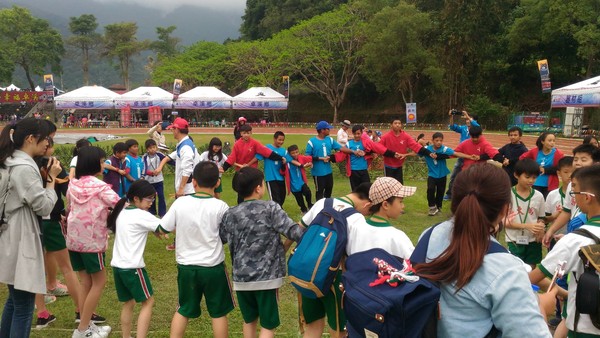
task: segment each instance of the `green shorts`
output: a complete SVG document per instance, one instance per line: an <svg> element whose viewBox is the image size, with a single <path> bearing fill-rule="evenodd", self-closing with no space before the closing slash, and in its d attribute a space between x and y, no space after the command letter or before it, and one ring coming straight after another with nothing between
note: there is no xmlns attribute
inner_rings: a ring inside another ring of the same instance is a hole
<svg viewBox="0 0 600 338"><path fill-rule="evenodd" d="M79 252L69 251L69 255L73 271L84 271L89 274L92 274L101 271L105 269L105 253L85 253Z"/></svg>
<svg viewBox="0 0 600 338"><path fill-rule="evenodd" d="M62 250L66 248L66 243L64 235L63 235L61 226L58 221L47 220L43 220L42 225L42 231L43 235L42 237L43 241L43 245L48 252L53 252Z"/></svg>
<svg viewBox="0 0 600 338"><path fill-rule="evenodd" d="M113 273L117 295L120 302L126 302L132 299L139 303L148 300L153 294L153 289L149 278L145 268L131 269L124 269L113 267Z"/></svg>
<svg viewBox="0 0 600 338"><path fill-rule="evenodd" d="M222 182L220 181L218 186L215 188L214 192L217 193L221 193L223 190L222 186Z"/></svg>
<svg viewBox="0 0 600 338"><path fill-rule="evenodd" d="M278 307L278 289L271 289L269 290L241 291L236 291L239 305L245 323L253 323L258 317L260 321L260 326L271 331L280 325L280 321Z"/></svg>
<svg viewBox="0 0 600 338"><path fill-rule="evenodd" d="M207 267L184 265L178 265L178 277L177 277L179 297L179 304L178 313L187 318L197 318L201 315L200 303L204 294L206 301L206 305L211 318L216 318L223 317L234 309L234 302L228 277L226 272L224 263L211 267Z"/></svg>
<svg viewBox="0 0 600 338"><path fill-rule="evenodd" d="M542 248L541 243L537 242L531 242L527 245L516 244L513 242L507 242L509 250L512 254L520 258L524 262L528 264L539 264L542 259Z"/></svg>
<svg viewBox="0 0 600 338"><path fill-rule="evenodd" d="M309 298L302 296L301 299L301 307L305 322L309 324L315 321L323 318L327 315L327 322L330 328L335 331L344 331L346 320L341 304L342 298L342 293L339 287L341 279L341 271L339 271L332 286L332 292L328 292L324 297L315 299Z"/></svg>

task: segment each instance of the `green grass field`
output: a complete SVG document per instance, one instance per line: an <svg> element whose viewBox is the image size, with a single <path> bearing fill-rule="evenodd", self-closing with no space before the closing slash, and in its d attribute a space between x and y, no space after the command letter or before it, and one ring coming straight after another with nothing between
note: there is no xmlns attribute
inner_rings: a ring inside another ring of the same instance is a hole
<svg viewBox="0 0 600 338"><path fill-rule="evenodd" d="M161 241L153 236L149 236L145 254L146 268L149 274L154 290L155 303L149 337L168 337L171 318L177 306L177 290L175 254L165 250L165 245L171 241ZM417 193L412 197L405 199L405 213L393 223L408 235L414 243L424 229L449 217L449 206L445 206L443 212L433 217L427 215L428 208L426 198L426 179L422 178L422 163L415 164L418 174L405 173L405 177L409 176L405 184L418 186ZM63 297L47 307L58 319L46 329L32 331L32 337L69 337L76 326L74 322L74 307L69 297ZM297 297L293 288L287 283L280 291L280 309L281 325L277 331L277 336L290 337L299 337L298 322ZM108 318L106 323L114 328L110 336L116 337L121 334L119 321L121 306L117 299L112 274L112 269L108 268L108 281L96 312ZM187 337L212 337L211 323L203 305L203 312L200 318L191 320L187 330ZM240 311L237 307L228 315L230 337L242 337L242 319ZM343 196L349 192L350 186L347 178L341 174L337 167L334 167L334 196ZM231 170L223 176L223 190L222 199L230 205L236 204L236 195L231 186ZM283 207L293 220L300 220L301 214L293 196L289 194ZM215 136L221 137L222 141L234 142L231 134L221 135L193 134L196 145L200 147ZM296 144L303 150L309 137L305 135L288 135L285 146ZM168 196L172 196L174 191L172 174L165 174L165 191ZM58 146L57 153L64 164L71 158L66 158L72 146ZM271 143L272 135L254 135L263 144ZM109 265L112 255L112 238L106 256L106 264ZM147 135L129 135L143 145ZM6 298L6 288L1 288L0 293L0 300L3 304ZM383 175L381 171L372 171L371 180ZM113 145L116 141L97 143L103 147ZM172 146L176 143L169 134L166 142ZM231 266L227 248L226 247L226 265ZM448 165L451 170L454 162L449 160ZM174 199L169 197L168 204ZM309 179L309 186L313 186ZM139 306L136 310L136 317Z"/></svg>

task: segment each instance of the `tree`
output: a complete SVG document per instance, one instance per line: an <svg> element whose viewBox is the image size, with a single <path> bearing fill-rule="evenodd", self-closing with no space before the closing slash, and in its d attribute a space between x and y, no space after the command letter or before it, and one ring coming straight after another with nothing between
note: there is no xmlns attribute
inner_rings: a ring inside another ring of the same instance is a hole
<svg viewBox="0 0 600 338"><path fill-rule="evenodd" d="M265 41L237 42L228 44L228 58L227 63L228 79L232 81L233 89L244 89L250 86L261 86L276 87L281 81L281 75L284 75L283 70L284 58L288 55L282 49L283 46L272 40ZM252 63L247 61L252 59Z"/></svg>
<svg viewBox="0 0 600 338"><path fill-rule="evenodd" d="M95 31L97 30L98 24L94 15L90 14L84 14L78 17L70 17L69 30L73 35L67 39L67 44L78 50L81 54L81 61L83 76L83 81L85 85L89 85L89 74L90 52L96 48L101 44L101 35Z"/></svg>
<svg viewBox="0 0 600 338"><path fill-rule="evenodd" d="M138 27L136 23L132 22L122 22L105 26L104 45L102 56L109 58L111 60L115 58L118 60L120 73L125 86L129 91L130 87L129 76L132 56L140 54L139 53L147 48L149 43L146 41L138 41L136 37Z"/></svg>
<svg viewBox="0 0 600 338"><path fill-rule="evenodd" d="M168 27L156 27L156 32L158 37L157 41L152 42L151 47L157 54L159 60L165 57L171 57L179 53L179 46L178 46L182 39L176 37L172 37L172 33L178 28L173 25Z"/></svg>
<svg viewBox="0 0 600 338"><path fill-rule="evenodd" d="M51 27L47 21L32 16L29 10L18 6L14 6L11 8L0 9L0 55L0 63L9 62L19 66L23 69L31 90L34 90L35 86L33 75L43 75L45 71L45 66L50 66L53 71L60 72L60 66L61 58L64 53L63 41L59 32L55 29Z"/></svg>

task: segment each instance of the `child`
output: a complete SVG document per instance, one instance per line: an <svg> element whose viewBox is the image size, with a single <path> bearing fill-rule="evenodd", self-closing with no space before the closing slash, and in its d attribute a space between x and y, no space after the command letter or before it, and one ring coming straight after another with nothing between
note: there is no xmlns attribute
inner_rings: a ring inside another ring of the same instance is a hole
<svg viewBox="0 0 600 338"><path fill-rule="evenodd" d="M162 161L166 156L158 151L158 149L156 141L152 139L145 140L145 147L147 152L142 158L145 171L143 178L152 184L157 193L158 203L158 214L156 208L156 201L154 201L150 207L149 212L153 215L157 215L162 218L166 212L166 203L164 193L164 178L162 172L158 172L156 171Z"/></svg>
<svg viewBox="0 0 600 338"><path fill-rule="evenodd" d="M179 306L172 319L170 337L183 337L190 318L197 318L201 315L200 302L204 295L209 315L212 319L212 328L214 337L223 338L228 336L228 323L226 315L233 310L234 304L224 262L225 256L222 243L219 237L219 227L224 214L228 209L227 204L219 199L214 198L214 190L220 183L218 167L215 163L204 161L197 164L192 174L195 193L183 196L176 199L167 213L163 218L161 224L161 232L177 231L175 250L178 270L177 280L179 293Z"/></svg>
<svg viewBox="0 0 600 338"><path fill-rule="evenodd" d="M444 194L444 190L446 186L447 175L450 173L445 160L451 156L455 156L461 159L466 158L470 158L470 156L455 151L443 145L444 136L441 132L437 132L432 135L432 144L424 147L436 155L436 159L429 156L422 156L424 157L428 167L427 194L428 205L429 207L428 215L433 216L441 212Z"/></svg>
<svg viewBox="0 0 600 338"><path fill-rule="evenodd" d="M67 194L67 200L68 210L66 243L74 272L78 270L83 286L80 301L83 305L76 317L79 322L79 326L73 333L73 337L95 337L90 332L105 338L111 330L109 326L98 327L91 321L93 313L98 303L106 282L106 273L104 259L108 241L108 230L106 225L109 209L114 207L120 198L109 185L95 177L102 173L102 162L106 155L103 150L97 147L88 146L80 149L77 162L75 178L71 181Z"/></svg>
<svg viewBox="0 0 600 338"><path fill-rule="evenodd" d="M255 337L259 317L261 328L260 337L274 337L275 330L280 324L277 298L278 290L282 285L286 272L286 263L284 247L281 241L281 235L295 241L299 240L303 233L302 228L288 216L275 201L267 201L261 200L264 194L263 174L259 169L246 167L236 173L233 179L234 190L243 197L244 201L226 212L221 222L220 235L223 242L229 244L233 268L233 281L244 322L243 328L244 338Z"/></svg>
<svg viewBox="0 0 600 338"><path fill-rule="evenodd" d="M285 134L281 131L275 131L273 138L273 144L267 145L268 148L283 158L281 161L268 159L259 154L255 155L258 160L264 160L264 168L265 178L270 198L281 206L282 206L285 201L286 191L285 179L282 173L282 169L285 167L286 161L287 150L282 147L285 140Z"/></svg>
<svg viewBox="0 0 600 338"><path fill-rule="evenodd" d="M542 219L545 214L544 199L542 194L538 191L532 188L539 172L539 167L536 162L530 159L524 159L516 163L514 175L517 179L517 185L512 188L511 202L512 210L516 215L513 219L505 224L506 228L505 238L510 252L521 259L525 263L533 267L540 262L542 257L541 242L545 227Z"/></svg>
<svg viewBox="0 0 600 338"><path fill-rule="evenodd" d="M558 162L557 173L562 183L562 185L558 188L549 192L545 202L546 222L550 223L554 221L562 211L565 204L567 190L573 170L573 156L565 156ZM557 232L564 233L566 229L558 229Z"/></svg>
<svg viewBox="0 0 600 338"><path fill-rule="evenodd" d="M569 332L569 337L600 337L600 329L594 326L588 314L579 314L576 308L578 293L578 282L584 270L578 250L583 246L595 244L595 240L578 234L568 234L559 240L537 268L530 273L530 281L537 284L545 278L552 278L555 267L566 260L565 272L569 274L568 282L567 325ZM588 215L600 215L600 166L596 165L575 170L571 179L571 185L570 195L576 199L576 203L583 213ZM593 216L581 227L596 236L600 236L600 220L599 216Z"/></svg>
<svg viewBox="0 0 600 338"><path fill-rule="evenodd" d="M537 178L535 183L534 188L543 194L544 198L547 196L548 192L557 188L559 184L557 173L556 175L558 161L565 155L555 147L555 135L551 133L545 132L540 135L536 141L536 147L521 155L520 159L528 158L537 162L541 173Z"/></svg>
<svg viewBox="0 0 600 338"><path fill-rule="evenodd" d="M125 183L126 177L129 176L129 169L125 160L127 153L127 147L125 143L121 142L117 142L113 147L113 155L105 161L104 168L104 174L103 181L110 185L113 191L117 193L121 197L125 196Z"/></svg>
<svg viewBox="0 0 600 338"><path fill-rule="evenodd" d="M215 137L210 140L208 147L208 150L204 152L200 155L200 161L210 161L214 163L218 166L219 170L219 177L221 177L223 172L223 166L228 157L222 152L222 143L220 139ZM220 180L219 185L215 188L214 195L215 198L220 199L220 195L223 190L222 185Z"/></svg>
<svg viewBox="0 0 600 338"><path fill-rule="evenodd" d="M73 150L73 158L71 159L69 173L69 179L71 179L76 176L75 175L75 168L77 163L78 151L83 147L87 146L91 146L91 142L87 139L83 138L76 141L75 147Z"/></svg>
<svg viewBox="0 0 600 338"><path fill-rule="evenodd" d="M297 145L291 145L288 149L288 156L286 176L286 182L288 186L288 190L293 194L303 214L307 212L312 207L311 198L311 191L307 183L306 172L305 168L309 168L312 167L312 157L308 156L300 155L299 150ZM306 204L304 203L304 199L306 199Z"/></svg>
<svg viewBox="0 0 600 338"><path fill-rule="evenodd" d="M517 180L514 175L514 167L520 156L528 151L527 147L521 141L522 133L523 133L521 128L514 126L508 130L508 135L510 142L502 147L498 150L500 154L504 157L502 164L504 169L507 173L511 181L511 185L513 186L517 184Z"/></svg>
<svg viewBox="0 0 600 338"><path fill-rule="evenodd" d="M370 182L370 178L368 170L368 163L364 156L360 156L360 154L364 154L366 150L362 140L362 135L364 127L361 125L354 125L352 128L352 132L353 138L348 141L347 148L357 152L349 155L350 157L349 164L350 162L350 175L349 179L352 192L359 184L366 182Z"/></svg>
<svg viewBox="0 0 600 338"><path fill-rule="evenodd" d="M144 180L139 180L132 183L125 198L121 199L115 206L113 212L109 215L107 223L108 228L115 233L115 238L111 263L118 300L124 303L121 313L121 322L122 338L131 338L133 310L136 302L142 304L137 323L136 337L147 337L154 302L152 285L146 271L143 255L146 244L148 232L154 232L159 230L160 219L146 212L155 201L156 191L152 184Z"/></svg>
<svg viewBox="0 0 600 338"><path fill-rule="evenodd" d="M145 172L144 167L144 162L142 158L138 156L139 149L139 145L136 139L128 139L125 143L127 147L128 152L126 158L128 168L130 168L129 175L125 181L125 186L124 193L126 194L131 184L135 181L141 179Z"/></svg>

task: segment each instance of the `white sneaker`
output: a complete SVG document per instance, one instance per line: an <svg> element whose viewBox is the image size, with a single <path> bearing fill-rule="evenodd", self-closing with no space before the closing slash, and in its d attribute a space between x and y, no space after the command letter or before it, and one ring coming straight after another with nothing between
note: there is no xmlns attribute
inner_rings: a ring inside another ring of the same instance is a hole
<svg viewBox="0 0 600 338"><path fill-rule="evenodd" d="M82 332L81 332L77 329L75 329L72 335L72 338L107 338L104 336L102 336L88 328L86 331Z"/></svg>
<svg viewBox="0 0 600 338"><path fill-rule="evenodd" d="M429 207L429 211L428 214L429 216L433 216L437 214L440 211L436 208L438 207Z"/></svg>
<svg viewBox="0 0 600 338"><path fill-rule="evenodd" d="M98 326L92 322L90 322L89 329L94 332L98 333L101 337L108 337L108 336L112 329L109 325Z"/></svg>

